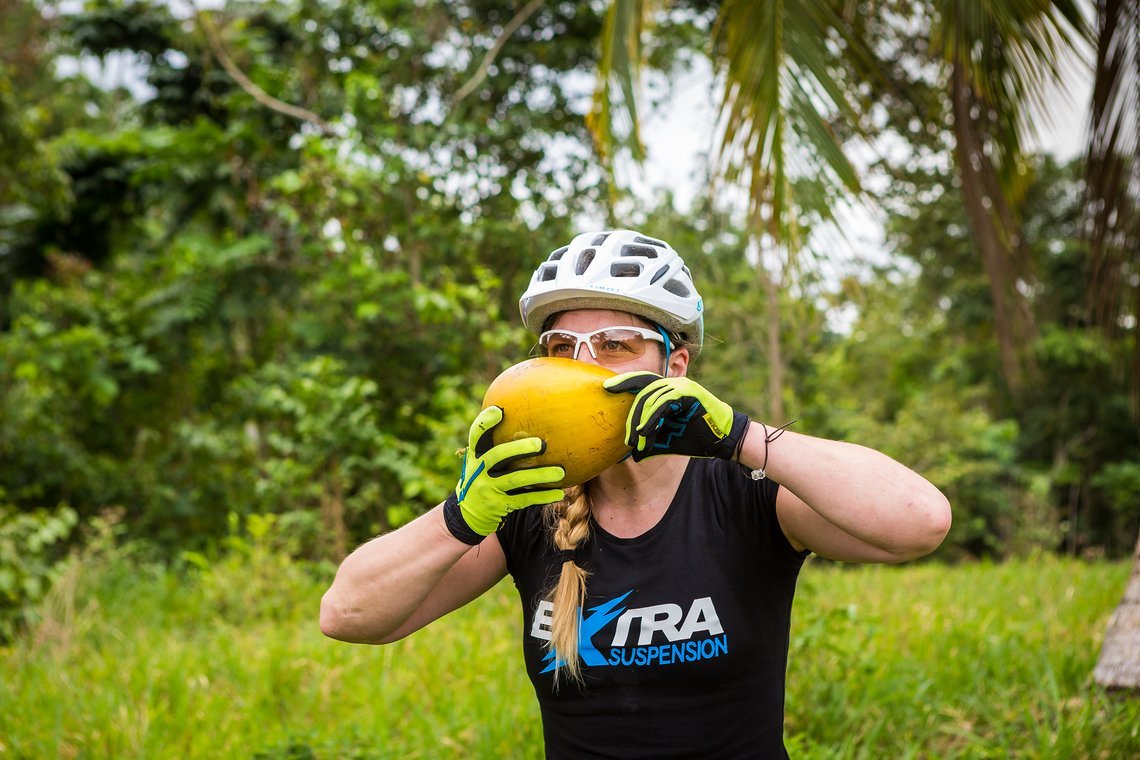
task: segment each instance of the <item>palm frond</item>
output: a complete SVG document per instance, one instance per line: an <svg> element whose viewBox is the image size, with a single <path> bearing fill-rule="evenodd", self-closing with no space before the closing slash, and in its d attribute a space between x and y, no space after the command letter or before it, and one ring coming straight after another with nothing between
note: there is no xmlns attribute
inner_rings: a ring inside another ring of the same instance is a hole
<svg viewBox="0 0 1140 760"><path fill-rule="evenodd" d="M1075 0L942 0L938 5L938 27L933 39L934 47L950 65L960 67L981 111L977 119L989 137L992 159L998 171L1005 197L1015 202L1026 189L1029 179L1023 167L1023 144L1037 129L1037 123L1047 119L1053 109L1047 101L1051 86L1062 86L1061 64L1068 52L1081 50L1091 36Z"/></svg>
<svg viewBox="0 0 1140 760"><path fill-rule="evenodd" d="M872 56L826 0L752 2L745 0L730 0L722 7L717 29L723 44L723 94L720 107L721 139L718 170L731 182L747 178L750 193L750 214L793 258L800 243L798 215L810 198L796 198L796 180L806 175L824 179L826 184L859 194L861 188L858 174L831 125L836 118L857 126L860 120L852 101L850 84L842 78L844 56L871 60ZM811 208L821 219L831 219L830 208Z"/></svg>
<svg viewBox="0 0 1140 760"><path fill-rule="evenodd" d="M621 147L627 147L636 161L643 161L645 153L640 134L637 107L637 94L642 58L641 38L648 9L648 0L614 0L609 7L604 24L597 82L591 110L587 117L587 125L595 138L596 148L603 163L609 167L615 151Z"/></svg>

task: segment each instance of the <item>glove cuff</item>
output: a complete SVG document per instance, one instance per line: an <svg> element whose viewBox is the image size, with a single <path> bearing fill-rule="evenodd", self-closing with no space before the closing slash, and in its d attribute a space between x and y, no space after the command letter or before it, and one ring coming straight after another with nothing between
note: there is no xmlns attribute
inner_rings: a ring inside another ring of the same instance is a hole
<svg viewBox="0 0 1140 760"><path fill-rule="evenodd" d="M446 527L455 538L464 543L473 546L477 545L483 541L486 536L479 534L471 528L463 516L457 495L453 492L446 499L443 506L443 513Z"/></svg>
<svg viewBox="0 0 1140 760"><path fill-rule="evenodd" d="M736 457L737 450L741 445L750 425L751 421L748 415L741 412L734 412L730 433L715 445L714 456L731 461Z"/></svg>

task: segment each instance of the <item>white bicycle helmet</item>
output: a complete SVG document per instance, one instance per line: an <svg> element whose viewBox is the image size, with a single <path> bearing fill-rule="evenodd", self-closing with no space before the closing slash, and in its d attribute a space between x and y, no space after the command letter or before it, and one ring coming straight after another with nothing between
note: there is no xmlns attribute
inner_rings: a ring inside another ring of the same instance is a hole
<svg viewBox="0 0 1140 760"><path fill-rule="evenodd" d="M520 299L520 310L524 327L539 334L547 317L558 312L574 309L611 309L632 313L659 324L693 346L691 350L694 359L703 345L703 302L682 259L669 244L631 230L620 230L581 233L566 246L557 249L535 270L527 289Z"/></svg>

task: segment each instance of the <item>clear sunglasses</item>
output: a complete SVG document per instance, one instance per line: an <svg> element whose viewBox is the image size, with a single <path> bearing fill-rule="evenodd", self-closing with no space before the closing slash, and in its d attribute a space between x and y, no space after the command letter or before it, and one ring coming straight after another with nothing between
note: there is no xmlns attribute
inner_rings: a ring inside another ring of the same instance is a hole
<svg viewBox="0 0 1140 760"><path fill-rule="evenodd" d="M577 357L581 345L585 343L592 357L600 362L617 364L634 360L644 355L648 341L665 342L661 334L648 328L629 326L612 326L598 329L588 333L581 333L564 329L548 330L540 335L538 344L539 351L542 356L568 358L573 359Z"/></svg>

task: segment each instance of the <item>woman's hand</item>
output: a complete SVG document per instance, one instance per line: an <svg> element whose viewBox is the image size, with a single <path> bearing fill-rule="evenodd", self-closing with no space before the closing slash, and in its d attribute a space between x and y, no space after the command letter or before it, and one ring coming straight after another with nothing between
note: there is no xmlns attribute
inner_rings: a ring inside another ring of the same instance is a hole
<svg viewBox="0 0 1140 760"><path fill-rule="evenodd" d="M707 458L733 459L749 423L747 415L737 412L698 383L686 377L664 377L648 372L630 372L605 380L604 387L612 393L630 392L637 394L626 423L626 443L633 447L632 457L636 462L654 456L668 454Z"/></svg>
<svg viewBox="0 0 1140 760"><path fill-rule="evenodd" d="M564 491L550 485L561 481L565 474L563 467L551 466L510 469L510 465L517 460L537 455L545 451L546 445L540 438L532 437L493 445L492 431L503 419L503 409L490 405L478 415L471 427L458 484L444 503L444 515L447 527L457 539L471 545L477 544L496 529L507 514L522 508L559 501L564 497Z"/></svg>

